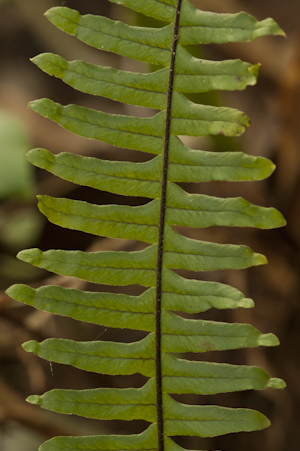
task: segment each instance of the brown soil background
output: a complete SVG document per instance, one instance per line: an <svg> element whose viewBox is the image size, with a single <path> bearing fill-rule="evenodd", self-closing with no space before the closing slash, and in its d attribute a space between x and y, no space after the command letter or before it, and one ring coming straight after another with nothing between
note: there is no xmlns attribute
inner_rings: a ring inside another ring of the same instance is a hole
<svg viewBox="0 0 300 451"><path fill-rule="evenodd" d="M205 230L185 230L190 236L210 241L247 244L254 250L267 256L269 265L237 272L229 271L204 275L209 280L216 280L236 286L255 301L255 309L229 312L208 312L201 317L217 320L248 322L264 332L274 332L279 338L282 346L271 349L260 348L216 354L211 352L198 358L261 366L274 377L282 377L288 386L282 391L247 392L209 397L181 397L184 402L253 408L267 414L273 425L263 432L233 434L212 440L190 438L176 440L187 449L217 449L227 451L284 451L299 448L300 396L300 315L299 311L300 227L300 53L299 0L280 1L276 0L193 0L199 8L219 12L236 12L245 10L261 20L271 15L287 33L287 39L276 37L261 38L252 43L207 46L201 50L208 59L240 58L253 63L262 62L258 84L243 92L220 94L219 99L223 105L239 108L250 116L252 125L244 135L236 140L215 142L209 139L192 142L195 148L224 150L225 146L270 158L278 166L276 171L267 181L241 184L212 183L185 187L190 190L220 196L242 196L257 204L277 207L289 221L286 228L270 231L220 229L215 227ZM27 265L18 263L14 256L19 249L0 237L0 450L34 451L45 440L55 435L121 433L135 433L144 429L144 422L96 422L50 414L26 403L26 396L55 388L91 388L101 386L140 386L143 382L141 377L125 378L96 375L45 362L24 352L20 344L30 339L41 340L48 337L70 338L81 341L97 339L127 341L138 339L142 334L114 329L109 330L40 312L12 301L3 292L12 283L23 282L36 286L47 283L91 289L90 285L37 270L28 270ZM46 148L54 152L68 151L107 159L142 160L147 156L78 138L28 109L27 102L42 97L48 97L63 104L76 103L114 113L148 115L142 108L134 108L79 93L41 72L28 59L39 53L49 51L60 54L68 59L81 59L126 70L141 70L140 65L112 55L96 51L55 29L42 15L48 8L63 4L84 13L94 13L134 23L135 17L124 9L111 4L106 0L11 0L0 1L0 108L19 119L25 127L32 147ZM44 221L28 247L75 249L139 249L139 243L97 238L58 228ZM136 204L143 201L78 187L35 169L36 193L80 199L100 204L116 202ZM26 202L16 199L3 200L0 204L0 218L4 223L22 212L30 214L37 209L34 198ZM132 293L138 293L138 287L132 287Z"/></svg>

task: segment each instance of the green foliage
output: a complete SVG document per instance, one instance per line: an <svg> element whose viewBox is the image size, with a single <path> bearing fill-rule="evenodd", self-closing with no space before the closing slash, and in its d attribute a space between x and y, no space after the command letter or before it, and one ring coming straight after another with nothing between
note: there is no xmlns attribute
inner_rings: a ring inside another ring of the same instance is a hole
<svg viewBox="0 0 300 451"><path fill-rule="evenodd" d="M45 149L34 149L27 154L31 163L71 182L116 194L144 197L151 200L145 205L136 207L112 205L99 206L80 201L39 196L39 210L52 222L62 227L111 238L135 239L146 243L144 250L128 252L92 252L30 249L19 252L19 259L58 274L75 277L91 282L123 286L137 284L147 289L138 297L123 294L86 292L54 286L46 286L36 289L17 284L7 291L11 297L45 311L110 327L141 330L148 333L144 339L134 343L85 342L57 339L25 343L23 348L45 359L101 374L120 375L142 374L149 379L143 387L126 389L104 388L89 390L53 390L41 396L30 396L28 401L54 411L99 419L144 420L152 424L141 434L128 436L58 437L45 443L41 450L156 450L177 451L181 449L170 437L181 435L212 437L233 432L260 430L270 425L268 419L256 411L207 405L201 406L183 404L173 399L172 394L212 394L252 389L283 388L285 382L270 377L261 368L186 360L173 354L279 345L273 334L262 334L251 325L186 319L175 312L198 313L213 308L221 309L250 308L254 303L236 289L220 283L183 278L172 270L206 271L245 268L266 263L266 258L245 246L219 244L191 239L180 234L173 226L199 227L222 226L273 228L286 224L282 215L274 209L256 206L241 198L227 199L187 193L177 182L248 181L265 179L274 171L274 165L264 158L248 156L240 152L218 153L189 149L177 135L199 136L212 135L237 136L250 125L246 115L235 109L196 104L186 98L182 93L196 93L214 90L239 90L256 83L258 67L238 60L216 62L197 59L186 50L185 45L250 41L257 37L271 34L283 35L282 31L271 18L259 22L247 14L215 14L198 10L187 0L122 0L121 4L150 17L169 23L161 28L134 27L99 16L82 16L76 11L62 7L53 8L45 14L57 27L94 47L162 67L153 73L131 73L78 61L69 62L57 55L46 53L33 58L34 63L44 71L83 92L130 104L161 110L149 119L110 114L74 105L63 106L46 98L30 103L32 109L80 136L155 155L146 163L114 162L64 153L55 156Z"/></svg>
<svg viewBox="0 0 300 451"><path fill-rule="evenodd" d="M25 131L20 122L3 110L0 110L0 138L1 142L0 163L0 200L15 198L26 200L31 200L34 195L34 180L32 168L23 157L30 147L28 138Z"/></svg>

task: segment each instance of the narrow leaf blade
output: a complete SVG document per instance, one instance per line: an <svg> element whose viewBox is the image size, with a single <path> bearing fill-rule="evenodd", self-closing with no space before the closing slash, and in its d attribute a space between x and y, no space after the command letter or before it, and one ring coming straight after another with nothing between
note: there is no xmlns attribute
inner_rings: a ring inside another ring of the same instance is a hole
<svg viewBox="0 0 300 451"><path fill-rule="evenodd" d="M42 99L30 102L29 106L36 112L56 122L67 130L85 138L93 139L108 143L113 145L155 154L157 155L163 153L163 129L165 114L166 113L162 112L151 118L139 118L109 114L87 108L74 105L63 106L48 99Z"/></svg>
<svg viewBox="0 0 300 451"><path fill-rule="evenodd" d="M205 362L199 362L180 359L164 352L162 360L163 366L163 390L168 393L179 394L187 393L192 394L210 395L220 393L248 390L253 389L260 390L272 387L277 383L277 388L285 388L285 383L277 379L273 379L264 371L257 367L241 365L234 365Z"/></svg>
<svg viewBox="0 0 300 451"><path fill-rule="evenodd" d="M263 334L249 324L230 323L196 320L190 320L182 318L170 312L163 310L162 315L163 319L162 324L162 347L163 351L172 352L204 352L218 350L241 349L249 347L268 346L277 346L279 342L276 336L272 334Z"/></svg>
<svg viewBox="0 0 300 451"><path fill-rule="evenodd" d="M164 247L165 252L164 257L164 265L169 268L174 269L186 269L192 271L207 271L223 269L241 269L253 266L261 265L267 263L265 256L253 252L249 247L242 245L237 245L219 244L203 241L199 241L184 237L167 225L167 229Z"/></svg>
<svg viewBox="0 0 300 451"><path fill-rule="evenodd" d="M273 19L266 19L260 22L250 15L244 12L236 14L220 14L203 11L201 11L193 5L187 0L183 0L182 4L179 39L179 43L183 45L216 43L251 41L259 37L269 35L278 35L282 36L286 35L283 31Z"/></svg>
<svg viewBox="0 0 300 451"><path fill-rule="evenodd" d="M252 308L254 304L253 300L247 298L238 290L230 286L221 283L204 281L183 278L168 268L163 268L162 303L162 308L167 310L178 311L189 313L196 313L208 310L213 307L219 309L236 308L240 307L247 308Z"/></svg>
<svg viewBox="0 0 300 451"><path fill-rule="evenodd" d="M205 437L213 437L230 433L243 431L248 432L263 429L270 426L269 420L259 412L247 409L234 409L215 406L191 406L178 403L169 396L165 394L165 432L167 436L177 436L179 435Z"/></svg>
<svg viewBox="0 0 300 451"><path fill-rule="evenodd" d="M157 428L156 424L151 424L145 431L140 434L134 435L113 435L105 436L107 435L79 437L56 437L44 443L40 449L42 451L62 451L67 449L70 451L81 451L85 450L98 451L121 451L126 450L153 451L157 451Z"/></svg>
<svg viewBox="0 0 300 451"><path fill-rule="evenodd" d="M38 405L42 408L60 413L69 414L73 414L84 417L105 420L117 419L130 421L135 419L139 419L151 422L156 421L156 408L153 402L155 398L155 387L152 380L149 380L144 386L138 389L118 389L104 388L88 390L61 390L57 389L47 392L42 396L33 395L26 399L29 403Z"/></svg>
<svg viewBox="0 0 300 451"><path fill-rule="evenodd" d="M153 334L140 341L131 343L97 342L78 342L70 340L60 339L50 339L44 340L41 344L35 341L31 341L24 343L23 347L27 352L31 352L43 358L53 362L71 365L77 368L101 374L116 375L129 375L139 373L148 377L155 377L155 346Z"/></svg>
<svg viewBox="0 0 300 451"><path fill-rule="evenodd" d="M166 223L172 225L176 225L199 228L214 226L247 227L254 227L264 229L270 229L284 226L286 222L281 213L273 208L268 208L257 206L240 197L238 198L226 198L224 199L210 196L188 193L178 186L170 183L168 187L166 217Z"/></svg>
<svg viewBox="0 0 300 451"><path fill-rule="evenodd" d="M21 260L29 263L35 266L48 270L57 274L74 277L91 282L108 284L113 285L124 285L139 284L148 287L155 286L155 267L156 245L151 246L142 251L132 252L93 252L87 253L80 251L71 251L51 250L44 252L38 249L33 249L21 251L17 257Z"/></svg>
<svg viewBox="0 0 300 451"><path fill-rule="evenodd" d="M168 178L169 181L178 182L184 182L188 181L193 182L224 181L239 181L262 180L272 174L275 168L274 164L270 161L261 157L253 157L240 152L212 152L192 150L186 146L176 136L171 136L170 143L170 148Z"/></svg>
<svg viewBox="0 0 300 451"><path fill-rule="evenodd" d="M114 238L135 239L149 243L157 243L158 233L159 201L153 201L147 205L135 207L118 205L94 205L86 202L67 199L59 199L46 196L38 196L39 200L38 206L41 212L47 217L50 222L65 228L81 231L95 235Z"/></svg>
<svg viewBox="0 0 300 451"><path fill-rule="evenodd" d="M81 16L78 11L63 7L55 7L47 11L45 15L52 23L65 32L75 36L85 43L98 49L113 52L117 54L152 64L159 64L165 66L169 66L170 54L170 50L172 39L172 24L160 29L154 28L144 28L127 25L122 22L114 21L105 17L93 15L89 15Z"/></svg>
<svg viewBox="0 0 300 451"><path fill-rule="evenodd" d="M117 162L106 160L102 160L90 157L85 157L63 152L57 155L54 155L46 149L34 149L26 154L28 160L36 166L44 169L61 178L80 185L86 186L100 190L128 196L138 196L150 198L160 198L160 190L159 175L161 171L161 166L162 160L160 155L145 163Z"/></svg>
<svg viewBox="0 0 300 451"><path fill-rule="evenodd" d="M155 328L155 292L153 288L146 290L143 294L138 297L112 293L94 293L56 286L43 286L37 289L21 284L17 284L10 287L7 292L9 296L18 301L33 306L38 309L48 312L63 316L67 316L79 320L108 327L133 329L154 332Z"/></svg>
<svg viewBox="0 0 300 451"><path fill-rule="evenodd" d="M257 77L258 73L259 65L253 66L240 60L227 60L219 62L211 61L195 58L182 46L178 44L177 50L175 70L174 87L177 92L191 93L202 92L206 92L216 90L238 90L245 89L247 86L256 84Z"/></svg>
<svg viewBox="0 0 300 451"><path fill-rule="evenodd" d="M168 76L168 68L162 69L155 72L146 74L121 71L110 67L106 67L98 66L80 61L73 61L69 62L58 55L48 53L44 53L33 58L32 61L41 69L45 72L62 80L67 84L78 90L89 94L106 97L116 101L145 107L166 110L166 96L165 92L167 88Z"/></svg>

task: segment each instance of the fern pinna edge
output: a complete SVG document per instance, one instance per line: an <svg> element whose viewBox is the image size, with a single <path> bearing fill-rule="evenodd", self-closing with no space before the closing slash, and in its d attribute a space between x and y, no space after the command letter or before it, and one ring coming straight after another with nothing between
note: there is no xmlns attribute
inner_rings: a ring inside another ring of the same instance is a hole
<svg viewBox="0 0 300 451"><path fill-rule="evenodd" d="M250 125L246 115L234 109L195 104L185 97L184 93L243 89L256 82L259 67L237 60L217 62L197 59L186 50L186 45L248 41L264 35L284 35L272 18L259 22L245 13L231 15L200 11L187 0L109 0L168 24L160 28L146 28L127 25L101 16L81 15L77 11L64 7L51 8L45 15L59 28L93 47L162 67L151 73L132 73L76 61L69 62L57 55L46 53L33 58L33 62L44 71L83 92L134 105L161 110L149 119L110 114L74 105L63 106L46 98L30 103L32 109L78 135L154 155L152 159L144 163L115 162L65 153L55 155L44 149L33 149L27 156L31 163L71 182L116 194L144 197L151 200L144 206L95 205L80 201L39 196L39 210L53 223L63 227L107 237L140 240L148 245L143 251L125 252L90 252L34 249L21 251L18 256L21 260L61 275L76 277L90 282L122 286L136 284L146 287L139 297L113 293L87 292L55 286L44 286L37 289L16 284L7 291L11 297L42 310L105 326L140 330L149 333L144 339L129 344L103 341L85 342L57 339L25 342L24 349L50 361L68 364L81 369L109 375L128 375L139 373L149 378L144 387L123 389L103 388L88 390L53 390L41 396L30 396L28 401L50 410L97 419L145 420L151 424L142 434L125 436L57 437L45 443L41 450L155 450L178 451L182 448L169 437L180 436L212 437L233 432L258 430L269 426L269 420L258 412L247 409L234 409L210 405L200 406L183 404L174 400L172 394L212 394L243 390L285 387L283 380L272 378L261 368L186 360L173 354L277 345L279 340L272 334L263 334L248 324L233 324L181 318L175 312L197 313L212 309L253 308L253 302L236 289L224 284L184 278L172 270L207 271L222 269L239 269L267 263L265 257L245 246L225 245L195 240L181 235L173 226L199 227L228 226L271 228L283 226L286 222L277 210L253 205L241 198L227 199L188 193L176 183L182 182L237 181L261 180L273 173L274 165L265 158L253 157L240 152L211 152L189 149L177 135L199 136L214 135L237 136Z"/></svg>

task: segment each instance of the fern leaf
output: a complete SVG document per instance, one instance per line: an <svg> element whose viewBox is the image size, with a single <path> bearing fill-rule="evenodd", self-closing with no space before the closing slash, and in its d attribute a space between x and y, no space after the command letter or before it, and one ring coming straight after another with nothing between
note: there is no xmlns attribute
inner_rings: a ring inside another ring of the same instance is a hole
<svg viewBox="0 0 300 451"><path fill-rule="evenodd" d="M256 389L257 390L277 386L277 384L281 384L278 379L269 377L269 375L259 368L239 365L237 366L217 363L189 361L177 358L169 354L164 354L163 359L164 372L163 387L166 392L179 394L188 393L192 394L195 393L205 395L242 390Z"/></svg>
<svg viewBox="0 0 300 451"><path fill-rule="evenodd" d="M157 448L157 428L155 424L151 424L143 433L131 436L125 435L98 436L82 437L58 437L48 441L41 447L41 451L50 451L54 450L59 451L67 449L71 451L83 450L84 449L96 451L99 450L107 450L116 451L121 449L124 450L130 450L134 449L144 451L155 451ZM169 439L165 439L168 446L168 451L172 451L176 447L177 451L181 448Z"/></svg>
<svg viewBox="0 0 300 451"><path fill-rule="evenodd" d="M153 377L142 387L138 389L128 388L130 389L120 389L104 388L88 390L52 390L41 396L33 395L28 398L29 402L39 405L44 408L58 412L68 414L74 414L88 418L101 419L99 420L123 419L130 421L135 419L139 419L151 422L156 422L155 385Z"/></svg>
<svg viewBox="0 0 300 451"><path fill-rule="evenodd" d="M21 251L18 255L19 259L41 268L49 270L55 273L78 278L91 282L108 284L112 285L117 284L125 285L140 284L147 287L155 286L156 248L156 244L144 250L130 253L109 251L101 253L97 252L87 253L80 251L69 251L51 250L43 252L38 249L33 249Z"/></svg>
<svg viewBox="0 0 300 451"><path fill-rule="evenodd" d="M126 375L138 373L148 377L155 377L155 369L154 335L150 334L145 338L138 342L134 342L129 344L109 342L85 342L81 343L69 340L49 339L40 344L34 341L27 342L23 347L26 351L35 353L46 359L51 355L54 362L68 364L84 370L102 374L117 375Z"/></svg>
<svg viewBox="0 0 300 451"><path fill-rule="evenodd" d="M255 347L260 345L269 346L275 346L279 344L278 339L272 334L261 334L258 330L247 324L240 324L236 323L230 324L210 321L190 320L179 317L168 311L163 311L162 344L162 349L166 351L179 353L184 352L203 352L217 350L221 350L236 349L248 347Z"/></svg>
<svg viewBox="0 0 300 451"><path fill-rule="evenodd" d="M111 327L126 328L154 332L155 328L155 292L153 288L146 291L141 295L137 297L119 294L84 292L74 289L70 289L54 286L46 286L36 289L20 284L10 288L10 293L17 297L20 301L46 311L84 321ZM234 305L239 306L251 300L241 300Z"/></svg>
<svg viewBox="0 0 300 451"><path fill-rule="evenodd" d="M33 58L32 61L41 69L50 75L59 78L72 87L88 94L99 95L118 101L140 106L158 109L166 109L166 93L169 73L167 68L161 69L154 72L145 74L120 71L113 68L97 66L79 61L67 61L58 55L46 53ZM206 92L213 89L232 90L243 89L247 86L255 84L259 65L253 66L240 60L231 60L220 62L202 60L192 57L184 48L180 48L180 59L178 65L178 72L175 77L174 86L177 92L185 93L198 92Z"/></svg>
<svg viewBox="0 0 300 451"><path fill-rule="evenodd" d="M161 112L152 118L136 118L109 114L74 105L70 105L65 107L47 99L31 102L30 106L33 110L58 123L66 129L75 133L80 136L100 140L107 143L121 146L122 145L127 148L155 154L163 154L163 142L165 113Z"/></svg>
<svg viewBox="0 0 300 451"><path fill-rule="evenodd" d="M221 435L234 432L258 430L266 428L270 425L269 421L260 413L249 409L234 409L215 406L190 406L181 404L172 399L169 395L165 395L164 399L165 415L165 432L167 436L172 436L181 435L188 436L209 437Z"/></svg>
<svg viewBox="0 0 300 451"><path fill-rule="evenodd" d="M19 301L45 311L109 327L139 330L147 334L142 340L130 343L98 342L78 342L60 339L49 339L39 343L33 340L24 344L24 349L47 360L102 374L127 375L139 373L149 379L141 388L99 388L91 390L53 390L41 396L29 396L28 401L50 410L97 419L145 420L150 424L142 434L124 436L56 437L41 446L41 451L78 450L108 450L183 451L170 437L181 435L186 436L212 437L233 432L259 430L269 426L269 420L263 414L247 409L234 409L210 405L200 406L183 404L173 399L172 394L192 394L205 395L253 389L284 388L285 383L257 367L224 364L184 359L173 354L191 352L195 353L278 345L278 339L272 334L263 334L251 325L182 318L177 313L200 313L212 308L222 309L251 308L254 302L236 289L220 283L189 279L177 274L174 270L197 272L225 269L241 269L266 263L266 258L243 245L219 244L188 238L180 234L173 226L200 228L216 226L271 228L284 226L285 220L276 209L257 206L240 197L228 199L189 193L179 186L178 182L243 181L263 180L273 172L275 166L265 158L249 156L239 152L212 152L191 149L182 142L178 135L197 136L215 135L238 136L249 126L249 117L236 109L197 104L187 99L184 94L206 92L213 90L240 90L255 84L259 67L237 60L216 62L194 58L184 46L198 44L249 41L261 36L285 34L272 19L260 21L245 13L230 15L200 11L187 0L109 0L168 24L158 28L135 27L100 16L81 16L77 11L63 7L52 8L46 14L47 18L61 30L96 48L161 67L153 73L132 73L76 61L69 62L57 55L46 53L33 58L33 62L46 73L85 93L159 111L149 118L110 114L76 105L64 106L45 98L30 103L30 108L79 136L150 154L152 158L145 163L115 162L65 153L55 155L44 149L34 149L27 154L31 163L73 183L116 194L144 197L150 201L143 206L95 205L82 201L39 196L38 208L52 223L65 228L111 238L134 239L145 243L144 250L128 252L92 252L30 249L19 252L18 259L54 273L78 278L92 283L123 286L137 284L145 289L139 296L101 292L88 292L55 286L47 286L36 289L23 285L14 285L7 293Z"/></svg>
<svg viewBox="0 0 300 451"><path fill-rule="evenodd" d="M143 206L132 208L128 206L120 206L114 205L104 206L92 205L85 202L74 201L67 199L56 199L44 196L39 198L39 209L50 221L58 225L75 230L81 230L96 235L115 238L134 239L150 243L157 243L158 231L157 224L159 216L159 201L155 200Z"/></svg>

